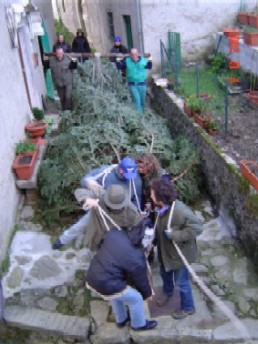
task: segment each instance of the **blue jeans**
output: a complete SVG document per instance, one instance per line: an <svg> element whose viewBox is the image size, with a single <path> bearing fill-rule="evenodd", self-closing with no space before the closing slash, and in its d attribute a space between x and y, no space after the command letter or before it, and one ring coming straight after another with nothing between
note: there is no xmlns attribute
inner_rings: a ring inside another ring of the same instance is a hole
<svg viewBox="0 0 258 344"><path fill-rule="evenodd" d="M161 277L163 281L163 293L169 296L172 296L175 285L180 289L181 304L181 309L187 311L195 309L194 301L193 299L192 290L189 273L186 267L183 267L179 269L166 272L163 265L161 263L160 267L160 271Z"/></svg>
<svg viewBox="0 0 258 344"><path fill-rule="evenodd" d="M143 112L145 104L146 93L147 87L146 89L146 85L129 85L130 90L132 97L133 103L137 111L142 112Z"/></svg>
<svg viewBox="0 0 258 344"><path fill-rule="evenodd" d="M80 220L74 224L68 229L63 232L63 233L59 238L62 244L66 244L70 243L73 239L78 237L79 235L84 233L86 230L90 214L88 212L83 216L82 216Z"/></svg>
<svg viewBox="0 0 258 344"><path fill-rule="evenodd" d="M131 322L131 327L136 328L146 325L146 321L144 313L144 307L142 295L134 288L128 286L127 289L118 296L110 300L115 317L117 323L121 323L126 319L128 314L126 306L128 305Z"/></svg>

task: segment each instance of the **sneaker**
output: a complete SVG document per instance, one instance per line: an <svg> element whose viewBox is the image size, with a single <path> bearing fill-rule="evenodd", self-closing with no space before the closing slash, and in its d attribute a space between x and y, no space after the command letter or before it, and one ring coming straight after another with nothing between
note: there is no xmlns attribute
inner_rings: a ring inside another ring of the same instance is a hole
<svg viewBox="0 0 258 344"><path fill-rule="evenodd" d="M146 320L146 324L145 325L141 327L135 328L132 327L133 330L135 331L150 330L154 328L158 325L158 322L155 320Z"/></svg>
<svg viewBox="0 0 258 344"><path fill-rule="evenodd" d="M160 297L160 298L156 300L156 302L157 306L161 307L165 305L169 302L171 296L164 294Z"/></svg>
<svg viewBox="0 0 258 344"><path fill-rule="evenodd" d="M57 250L55 249L60 249L63 245L59 239L57 239L52 245L52 249Z"/></svg>
<svg viewBox="0 0 258 344"><path fill-rule="evenodd" d="M195 313L195 309L191 310L183 310L177 311L172 314L172 317L175 319L179 319L177 320L181 319L186 318L186 317Z"/></svg>
<svg viewBox="0 0 258 344"><path fill-rule="evenodd" d="M117 323L116 324L118 328L123 328L130 320L130 315L128 314L125 320L121 322Z"/></svg>

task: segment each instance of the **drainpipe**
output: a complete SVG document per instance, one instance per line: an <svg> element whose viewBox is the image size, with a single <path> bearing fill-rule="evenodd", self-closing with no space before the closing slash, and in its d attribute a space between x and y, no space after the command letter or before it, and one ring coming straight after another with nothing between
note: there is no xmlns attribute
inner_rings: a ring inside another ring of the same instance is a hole
<svg viewBox="0 0 258 344"><path fill-rule="evenodd" d="M144 47L143 38L142 21L141 4L141 0L136 0L137 14L137 19L138 29L140 40L140 53L144 54Z"/></svg>

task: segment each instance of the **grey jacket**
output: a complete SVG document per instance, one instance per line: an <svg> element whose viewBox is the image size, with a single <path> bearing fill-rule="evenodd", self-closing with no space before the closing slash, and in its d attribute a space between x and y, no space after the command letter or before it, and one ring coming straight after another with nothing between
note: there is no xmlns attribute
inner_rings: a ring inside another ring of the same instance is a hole
<svg viewBox="0 0 258 344"><path fill-rule="evenodd" d="M164 232L168 226L168 220L171 207L170 207L165 214L159 216L156 229L159 261L163 264L166 271L175 270L184 266L184 265L174 246L173 241L176 243L189 263L191 263L195 261L199 255L196 242L196 238L203 230L201 222L199 220L189 207L180 201L176 200L173 216L170 226L173 230L171 239L167 238Z"/></svg>
<svg viewBox="0 0 258 344"><path fill-rule="evenodd" d="M49 62L49 66L51 70L54 84L57 87L62 87L71 84L73 80L73 69L76 69L77 65L77 63L76 62L72 62L68 57L64 56L62 60L59 60L55 57L50 57Z"/></svg>
<svg viewBox="0 0 258 344"><path fill-rule="evenodd" d="M87 228L85 232L85 246L91 250L91 251L95 251L98 247L103 238L104 234L108 231L108 229L114 228L114 226L107 218L106 221L108 228L107 230L106 226L98 210L91 207L89 215L89 221L87 225ZM138 212L136 207L130 202L123 210L119 211L115 211L107 208L104 202L100 199L99 205L117 225L121 228L128 228L135 225L140 222L141 218Z"/></svg>

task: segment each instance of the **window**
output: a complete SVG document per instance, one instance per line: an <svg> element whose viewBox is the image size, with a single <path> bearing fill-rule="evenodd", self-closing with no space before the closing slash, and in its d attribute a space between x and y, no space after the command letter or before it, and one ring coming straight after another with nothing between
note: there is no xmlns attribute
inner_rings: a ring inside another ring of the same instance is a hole
<svg viewBox="0 0 258 344"><path fill-rule="evenodd" d="M113 17L113 13L111 12L107 12L108 22L109 35L112 40L113 40L113 39L115 36L114 26Z"/></svg>

